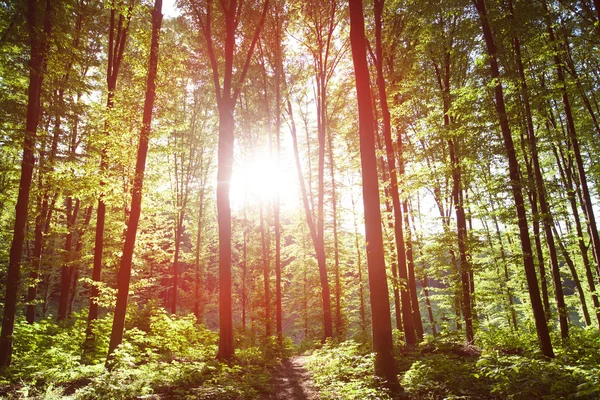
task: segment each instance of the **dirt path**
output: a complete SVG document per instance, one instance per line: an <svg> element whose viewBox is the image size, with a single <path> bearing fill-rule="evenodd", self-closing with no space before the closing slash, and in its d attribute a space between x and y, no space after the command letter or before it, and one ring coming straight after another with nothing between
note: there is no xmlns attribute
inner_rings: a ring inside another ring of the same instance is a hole
<svg viewBox="0 0 600 400"><path fill-rule="evenodd" d="M274 388L274 394L267 399L269 400L319 400L318 393L311 383L311 379L309 374L304 367L306 363L306 357L299 356L289 359L283 360L281 364L273 374L272 381Z"/></svg>

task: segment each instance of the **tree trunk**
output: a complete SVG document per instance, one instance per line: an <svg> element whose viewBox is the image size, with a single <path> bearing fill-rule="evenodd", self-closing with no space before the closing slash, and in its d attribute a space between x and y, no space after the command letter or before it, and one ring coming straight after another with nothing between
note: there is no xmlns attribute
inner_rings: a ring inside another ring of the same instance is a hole
<svg viewBox="0 0 600 400"><path fill-rule="evenodd" d="M90 222L94 206L90 205L85 212L84 221L82 225L77 231L77 241L74 254L74 259L79 261L81 257L81 252L83 245L83 236L85 233ZM72 278L71 281L70 295L68 308L67 315L68 319L72 314L73 305L77 292L77 286L79 275L79 269L77 263L72 262L70 274Z"/></svg>
<svg viewBox="0 0 600 400"><path fill-rule="evenodd" d="M361 325L361 333L366 334L366 316L364 300L364 291L361 254L362 254L360 246L357 219L356 214L354 197L351 196L352 207L354 228L355 246L357 254L357 268L359 284L359 310Z"/></svg>
<svg viewBox="0 0 600 400"><path fill-rule="evenodd" d="M600 239L594 214L593 205L587 181L584 162L581 153L579 142L576 131L569 97L567 92L562 63L556 43L548 9L545 0L541 0L546 14L547 30L550 42L554 49L554 55L553 59L560 91L561 91L562 99L567 125L567 131L568 137L571 143L577 169L582 196L582 203L588 218L588 225L595 257L597 264L597 274L600 283ZM598 12L598 7L595 11Z"/></svg>
<svg viewBox="0 0 600 400"><path fill-rule="evenodd" d="M401 282L400 295L402 303L402 317L406 344L409 346L415 345L417 341L413 319L407 267L405 242L403 232L403 224L402 211L399 198L399 188L396 170L396 163L395 156L391 134L391 121L390 114L387 102L387 98L383 73L383 53L381 41L382 15L384 0L374 0L375 25L376 41L376 57L377 83L383 122L383 134L390 180L390 191L392 199L394 218L394 228L396 248L398 259L398 271Z"/></svg>
<svg viewBox="0 0 600 400"><path fill-rule="evenodd" d="M474 341L474 336L472 318L472 303L470 289L470 275L472 271L472 267L469 261L467 245L467 228L466 219L463 201L463 191L461 165L458 143L456 138L447 139L450 160L452 180L453 180L452 195L456 215L457 225L457 241L459 252L459 257L460 269L459 267L462 298L462 312L465 322L465 331L467 343L472 344ZM452 121L449 114L451 105L450 88L451 57L450 48L444 54L442 67L444 68L442 73L435 64L435 69L439 87L442 93L442 97L444 114L444 128L449 129Z"/></svg>
<svg viewBox="0 0 600 400"><path fill-rule="evenodd" d="M337 202L334 159L333 152L333 143L332 134L329 130L327 137L328 141L328 149L331 184L332 190L331 194L332 210L334 257L335 289L335 301L336 305L335 316L335 323L336 337L341 338L343 337L343 330L344 330L342 317L341 294L341 283L339 259L339 253L337 209Z"/></svg>
<svg viewBox="0 0 600 400"><path fill-rule="evenodd" d="M61 291L59 301L59 306L57 316L57 322L64 320L66 318L68 309L68 301L70 292L72 275L71 274L72 262L74 261L73 252L72 253L74 231L79 211L80 202L78 198L73 209L73 199L69 196L67 199L66 214L67 228L67 232L64 249L64 259L61 274Z"/></svg>
<svg viewBox="0 0 600 400"><path fill-rule="evenodd" d="M373 350L375 354L375 373L387 381L387 385L396 391L400 390L394 361L392 332L382 233L378 178L377 173L374 131L374 119L371 107L371 93L369 72L366 57L366 41L364 31L364 21L362 0L349 0L350 28L350 38L358 104L361 166L365 224L372 318L373 340Z"/></svg>
<svg viewBox="0 0 600 400"><path fill-rule="evenodd" d="M267 337L271 336L271 307L270 280L270 267L269 246L267 242L268 239L266 234L263 211L263 205L261 202L260 209L260 227L261 237L262 257L263 271L265 314L265 334Z"/></svg>
<svg viewBox="0 0 600 400"><path fill-rule="evenodd" d="M275 41L275 112L276 166L278 171L280 169L281 147L281 76L283 72L283 66L281 53L282 49L281 37L280 36L282 27L279 12L279 5L277 3L275 13L276 34ZM276 280L275 284L276 294L276 331L279 344L283 344L282 311L281 254L281 234L280 211L280 189L277 185L276 192L276 197L274 207L275 250L275 270ZM275 181L279 184L279 178Z"/></svg>
<svg viewBox="0 0 600 400"><path fill-rule="evenodd" d="M43 79L43 66L48 50L47 44L50 38L52 23L52 0L46 0L43 33L37 25L37 12L39 8L37 0L28 0L26 14L27 24L29 29L30 51L28 100L21 167L21 175L15 213L14 232L9 255L9 262L6 279L6 290L4 312L0 337L0 367L8 367L11 361L14 326L20 279L20 270L28 213L29 197L35 161L34 154L40 111L40 98Z"/></svg>
<svg viewBox="0 0 600 400"><path fill-rule="evenodd" d="M110 20L108 50L107 71L107 96L106 111L108 114L113 107L117 80L125 46L128 35L132 7L130 4L126 17L120 14L118 21L115 21L116 8L112 7L110 11ZM92 281L94 282L91 287L90 302L86 332L86 344L91 345L95 340L92 330L93 322L98 319L99 311L99 306L97 301L99 294L99 285L101 281L101 276L103 259L104 231L106 215L106 205L104 201L104 194L101 192L98 202L96 217L96 223L94 257L92 275ZM101 153L100 169L99 173L101 177L108 168L107 149L106 144L102 144ZM109 135L109 126L108 121L105 124L104 140L107 140ZM100 183L100 187L106 185L102 177Z"/></svg>
<svg viewBox="0 0 600 400"><path fill-rule="evenodd" d="M157 76L159 49L159 41L162 19L162 0L155 0L154 9L152 13L152 32L148 72L143 117L137 156L136 167L132 191L131 210L127 226L127 230L118 275L117 298L107 358L108 364L114 350L122 343L129 290L133 256L142 202L144 176L150 136L153 108L155 96L155 81Z"/></svg>
<svg viewBox="0 0 600 400"><path fill-rule="evenodd" d="M583 289L574 263L563 243L557 231L555 225L552 228L562 254L569 269L578 294L581 306L585 321L587 326L591 326L591 321Z"/></svg>
<svg viewBox="0 0 600 400"><path fill-rule="evenodd" d="M575 222L578 244L586 274L586 278L592 297L593 304L596 311L596 317L599 328L600 326L600 302L596 293L596 287L590 261L588 254L588 247L584 241L582 228L573 185L573 179L571 173L571 169L569 165L562 166L561 160L555 145L552 148L562 180L567 192L567 196L569 201L573 218ZM547 122L546 128L549 132L549 127Z"/></svg>
<svg viewBox="0 0 600 400"><path fill-rule="evenodd" d="M513 44L515 52L515 57L519 73L522 99L524 104L529 144L534 170L536 186L540 207L551 263L555 293L555 297L557 305L561 335L563 339L568 338L568 332L567 313L562 286L556 248L552 231L553 222L551 213L546 198L546 192L544 182L537 151L537 143L532 118L527 85L521 55L519 38L515 36L513 39ZM508 0L511 17L514 12L512 4L512 0Z"/></svg>
<svg viewBox="0 0 600 400"><path fill-rule="evenodd" d="M319 268L322 293L322 298L324 317L324 338L332 337L333 328L332 324L330 291L328 283L325 262L326 262L324 248L318 238L317 231L311 212L307 191L302 172L296 131L291 103L288 97L287 102L288 114L290 115L291 127L290 131L292 136L295 161L298 178L302 195L302 199L306 218L316 255L317 261Z"/></svg>
<svg viewBox="0 0 600 400"><path fill-rule="evenodd" d="M491 79L494 83L495 104L509 164L509 173L518 222L524 266L538 339L542 353L547 357L553 358L554 355L540 295L539 288L534 265L526 215L522 192L522 187L517 159L504 101L504 97L496 54L496 47L491 29L489 24L484 0L472 0L479 15L487 51Z"/></svg>

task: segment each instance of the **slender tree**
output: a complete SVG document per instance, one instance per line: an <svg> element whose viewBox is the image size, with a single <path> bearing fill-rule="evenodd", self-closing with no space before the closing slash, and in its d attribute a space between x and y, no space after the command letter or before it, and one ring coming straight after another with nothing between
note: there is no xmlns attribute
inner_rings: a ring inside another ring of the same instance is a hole
<svg viewBox="0 0 600 400"><path fill-rule="evenodd" d="M366 42L364 30L364 21L362 0L349 0L350 26L350 38L355 77L358 104L360 148L363 201L364 205L368 271L369 278L372 318L373 340L373 350L375 354L375 373L386 380L388 385L393 388L399 388L393 353L392 331L382 234L381 218L375 147L374 117L372 111L370 80L366 56Z"/></svg>
<svg viewBox="0 0 600 400"><path fill-rule="evenodd" d="M35 161L34 153L37 137L37 131L40 113L40 98L43 80L43 66L49 50L48 45L52 28L53 4L52 0L46 0L43 15L43 28L39 23L39 15L42 10L41 1L35 0L28 0L26 16L29 33L30 54L29 67L29 82L26 119L18 196L15 211L14 233L10 248L8 269L6 280L6 288L4 312L0 337L0 368L9 366L11 361L13 336L20 280L21 263L28 216L29 197Z"/></svg>
<svg viewBox="0 0 600 400"><path fill-rule="evenodd" d="M154 102L156 90L156 79L158 67L159 41L162 19L162 0L155 0L152 16L152 31L145 99L142 123L139 140L135 173L132 191L131 210L127 226L127 230L118 275L117 298L108 352L107 363L108 363L114 350L122 343L129 290L132 265L132 261L141 209L146 161L148 151Z"/></svg>
<svg viewBox="0 0 600 400"><path fill-rule="evenodd" d="M261 16L255 27L242 67L236 68L239 72L237 81L234 82L234 57L236 53L236 47L239 43L238 38L244 1L233 0L220 2L221 13L225 28L225 35L222 54L224 61L223 70L219 66L219 59L215 49L215 41L213 37L214 7L212 0L207 0L203 11L195 0L190 0L191 9L205 39L211 68L219 116L219 132L217 170L217 215L219 231L219 340L218 358L229 359L234 355L232 302L231 289L231 212L229 196L233 163L234 129L235 125L234 112L241 88L247 74L257 42L265 20L270 0L264 0Z"/></svg>
<svg viewBox="0 0 600 400"><path fill-rule="evenodd" d="M479 16L485 42L490 70L490 77L494 83L494 91L496 112L499 120L505 149L509 164L509 174L511 182L511 187L515 205L525 272L531 304L539 342L542 353L547 357L554 357L552 346L541 300L532 254L532 250L522 192L522 184L511 131L509 124L504 100L504 96L497 59L495 40L488 19L485 0L472 0Z"/></svg>
<svg viewBox="0 0 600 400"><path fill-rule="evenodd" d="M111 3L108 47L107 70L106 76L107 90L106 112L109 113L113 109L116 86L123 57L125 47L128 36L133 7L133 0L124 12L119 12L115 4ZM104 195L100 193L96 214L96 222L94 256L92 279L94 283L91 288L88 321L86 332L86 342L93 343L94 339L92 328L93 322L98 319L99 311L98 298L103 264L104 234L106 215L106 207ZM108 168L108 155L107 144L103 142L101 150L100 175L104 174ZM109 123L107 118L104 128L105 141L109 136ZM101 180L100 185L104 187L105 181Z"/></svg>

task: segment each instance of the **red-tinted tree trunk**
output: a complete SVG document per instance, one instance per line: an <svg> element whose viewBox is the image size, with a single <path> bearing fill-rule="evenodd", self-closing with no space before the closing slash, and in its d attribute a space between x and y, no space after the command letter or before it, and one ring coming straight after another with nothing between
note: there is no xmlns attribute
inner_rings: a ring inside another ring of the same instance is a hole
<svg viewBox="0 0 600 400"><path fill-rule="evenodd" d="M380 106L382 114L383 126L383 134L390 180L390 193L392 198L392 202L394 219L394 229L398 266L399 278L401 282L400 293L402 305L402 318L406 344L410 346L416 344L416 339L409 288L409 282L407 268L406 251L403 230L403 224L402 211L399 196L399 190L395 156L391 134L391 119L387 101L385 82L383 75L383 53L381 41L382 15L384 0L374 0L375 25L376 41L376 60L377 82Z"/></svg>
<svg viewBox="0 0 600 400"><path fill-rule="evenodd" d="M109 112L113 107L115 93L118 74L120 67L128 34L132 8L131 4L126 16L119 14L118 22L116 19L117 10L113 7L110 11L110 20L108 49L107 72L107 98L106 111ZM86 342L91 345L94 340L92 329L93 322L98 319L99 311L99 306L97 301L99 294L99 289L98 285L101 281L101 276L103 260L104 231L106 215L106 205L104 201L104 194L101 192L98 202L96 217L96 222L94 256L92 275L92 280L94 283L91 287L89 311L86 332ZM104 174L108 167L107 150L107 145L103 143L101 151L100 175ZM105 122L104 140L107 140L109 136L109 127L108 122ZM100 180L100 187L104 186L104 181Z"/></svg>
<svg viewBox="0 0 600 400"><path fill-rule="evenodd" d="M265 227L263 207L263 203L260 206L260 222L261 244L262 253L263 275L264 290L265 318L265 334L268 338L271 334L271 305L270 282L270 265L269 248L267 234Z"/></svg>
<svg viewBox="0 0 600 400"><path fill-rule="evenodd" d="M279 344L283 344L282 309L282 286L281 279L282 275L281 256L281 234L280 211L280 188L277 186L274 208L275 249L275 270L276 280L275 284L276 296L276 331ZM280 9L276 7L275 14L276 33L275 56L275 117L276 161L277 171L280 168L281 144L281 76L283 69L281 54L282 46L280 34L281 34L281 22L279 14Z"/></svg>
<svg viewBox="0 0 600 400"><path fill-rule="evenodd" d="M372 317L373 341L373 350L375 354L375 373L387 381L387 385L395 389L399 388L393 353L392 331L382 234L379 189L376 162L374 128L374 119L371 107L371 93L369 72L366 57L366 44L362 0L349 0L350 26L350 37L358 103L361 167L367 251Z"/></svg>
<svg viewBox="0 0 600 400"><path fill-rule="evenodd" d="M144 175L149 144L153 108L155 96L155 82L157 74L158 64L159 41L162 19L162 0L155 0L154 8L152 12L152 33L147 81L143 117L137 156L135 173L132 191L131 210L127 226L127 231L118 274L117 298L107 358L107 364L115 349L121 344L123 337L131 274L132 260L141 209Z"/></svg>
<svg viewBox="0 0 600 400"><path fill-rule="evenodd" d="M221 359L230 359L234 354L233 331L233 317L231 291L231 212L229 196L233 162L234 130L234 117L235 105L240 92L240 88L245 79L260 32L263 27L269 4L269 0L264 1L261 17L256 26L243 66L240 70L237 87L233 88L234 61L237 32L242 4L235 0L231 0L228 5L223 2L221 4L225 28L225 37L223 49L224 68L220 69L214 47L211 27L213 6L210 0L206 3L206 12L204 17L198 12L196 16L207 44L207 51L213 75L213 79L219 115L219 130L217 172L217 215L219 234L219 346L217 357ZM223 81L222 85L219 76L223 70Z"/></svg>
<svg viewBox="0 0 600 400"><path fill-rule="evenodd" d="M21 167L21 175L15 213L14 232L9 255L9 262L6 279L6 288L4 312L0 337L0 367L8 367L11 361L13 336L20 276L21 260L28 216L29 197L35 161L34 155L40 111L40 98L43 79L43 67L48 49L47 44L50 38L52 23L52 0L46 0L44 16L43 30L37 25L39 7L37 0L28 0L26 15L29 30L30 50L28 98Z"/></svg>

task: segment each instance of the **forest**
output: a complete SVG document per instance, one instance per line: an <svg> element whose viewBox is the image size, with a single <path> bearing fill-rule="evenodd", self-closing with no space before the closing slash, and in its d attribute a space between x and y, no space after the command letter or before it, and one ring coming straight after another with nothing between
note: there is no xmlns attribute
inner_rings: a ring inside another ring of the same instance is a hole
<svg viewBox="0 0 600 400"><path fill-rule="evenodd" d="M600 399L600 239L596 217L600 211L600 95L600 0L0 0L0 314L0 399Z"/></svg>

